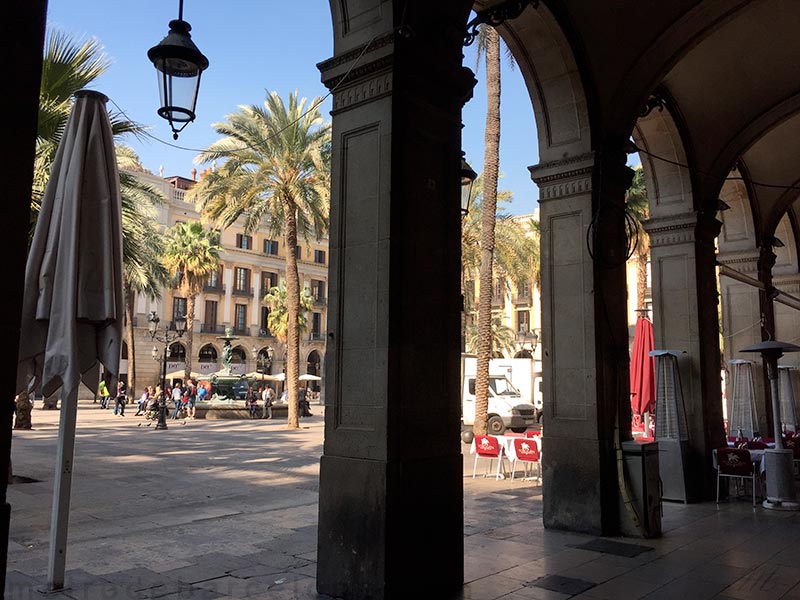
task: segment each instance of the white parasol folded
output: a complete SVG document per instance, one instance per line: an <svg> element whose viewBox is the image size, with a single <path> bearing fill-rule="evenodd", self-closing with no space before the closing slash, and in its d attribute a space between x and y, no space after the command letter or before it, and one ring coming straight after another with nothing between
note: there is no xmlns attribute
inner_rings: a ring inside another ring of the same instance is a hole
<svg viewBox="0 0 800 600"><path fill-rule="evenodd" d="M95 392L98 384L97 361L102 363L113 384L119 372L123 312L119 180L111 128L105 106L106 96L96 92L84 91L76 94L76 100L56 155L36 226L26 268L17 389L25 389L34 375L43 395L50 395L63 385L66 393L76 390L84 374L84 383Z"/></svg>
<svg viewBox="0 0 800 600"><path fill-rule="evenodd" d="M123 310L121 212L118 173L111 126L105 106L107 98L98 92L82 91L75 94L76 99L56 154L43 200L26 266L17 388L24 389L33 381L43 394L49 395L61 387L61 407L53 495L48 573L48 588L55 591L64 587L66 549L77 412L77 392L81 379L94 392L99 384L98 361L103 364L112 388L119 373Z"/></svg>

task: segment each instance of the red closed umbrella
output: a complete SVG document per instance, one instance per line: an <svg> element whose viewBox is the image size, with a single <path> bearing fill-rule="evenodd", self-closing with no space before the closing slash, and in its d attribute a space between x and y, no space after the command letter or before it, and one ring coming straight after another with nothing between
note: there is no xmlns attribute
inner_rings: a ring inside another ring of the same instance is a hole
<svg viewBox="0 0 800 600"><path fill-rule="evenodd" d="M632 411L636 415L642 415L646 413L653 413L655 409L655 375L654 360L649 354L654 348L653 324L646 318L640 317L637 321L634 336L630 367L630 387Z"/></svg>

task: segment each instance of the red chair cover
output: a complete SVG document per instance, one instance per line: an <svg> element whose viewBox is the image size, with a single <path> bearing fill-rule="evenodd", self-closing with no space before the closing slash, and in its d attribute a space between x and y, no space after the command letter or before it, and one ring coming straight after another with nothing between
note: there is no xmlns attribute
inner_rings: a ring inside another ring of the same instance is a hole
<svg viewBox="0 0 800 600"><path fill-rule="evenodd" d="M474 435L476 452L479 456L487 458L496 458L500 456L501 452L501 448L498 440L494 436Z"/></svg>
<svg viewBox="0 0 800 600"><path fill-rule="evenodd" d="M721 448L716 450L718 467L721 474L747 477L752 476L754 467L748 450L735 448Z"/></svg>
<svg viewBox="0 0 800 600"><path fill-rule="evenodd" d="M539 461L540 456L539 453L538 446L535 441L529 441L529 439L519 438L520 439L513 439L515 452L517 459L522 461L535 462Z"/></svg>

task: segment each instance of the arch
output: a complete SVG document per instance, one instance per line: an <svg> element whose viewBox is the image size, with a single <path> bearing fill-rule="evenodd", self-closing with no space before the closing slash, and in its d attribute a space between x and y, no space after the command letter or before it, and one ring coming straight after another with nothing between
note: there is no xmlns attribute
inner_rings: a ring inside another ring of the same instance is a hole
<svg viewBox="0 0 800 600"><path fill-rule="evenodd" d="M535 9L528 8L516 19L507 22L497 29L513 56L520 70L532 103L538 138L539 162L544 163L584 155L592 150L592 141L590 133L590 100L587 95L582 75L588 74L588 70L579 68L576 55L578 41L570 39L554 14L544 4ZM476 11L484 8L488 2L478 1L475 6Z"/></svg>
<svg viewBox="0 0 800 600"><path fill-rule="evenodd" d="M519 351L514 354L513 358L518 359L532 359L533 355L530 350L524 349L520 351Z"/></svg>
<svg viewBox="0 0 800 600"><path fill-rule="evenodd" d="M201 347L198 353L198 361L202 363L204 362L209 363L214 363L218 362L218 358L219 354L216 348L213 344L209 343Z"/></svg>
<svg viewBox="0 0 800 600"><path fill-rule="evenodd" d="M168 355L168 359L171 361L184 362L186 358L186 348L184 344L180 342L173 342L169 347Z"/></svg>
<svg viewBox="0 0 800 600"><path fill-rule="evenodd" d="M231 364L245 364L247 359L247 352L240 344L231 349Z"/></svg>
<svg viewBox="0 0 800 600"><path fill-rule="evenodd" d="M313 350L308 354L307 361L307 373L314 375L319 375L321 370L321 356L317 350Z"/></svg>
<svg viewBox="0 0 800 600"><path fill-rule="evenodd" d="M632 134L636 145L645 151L640 154L648 195L650 220L680 213L688 213L696 209L693 201L691 176L688 170L657 158L662 157L674 163L687 164L687 156L683 140L676 121L669 109L663 110L652 110L648 115L637 120Z"/></svg>

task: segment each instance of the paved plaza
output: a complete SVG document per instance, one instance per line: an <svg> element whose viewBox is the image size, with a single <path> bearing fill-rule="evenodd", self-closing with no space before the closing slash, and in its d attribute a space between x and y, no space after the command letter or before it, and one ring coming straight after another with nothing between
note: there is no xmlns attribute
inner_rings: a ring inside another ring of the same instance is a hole
<svg viewBox="0 0 800 600"><path fill-rule="evenodd" d="M322 407L312 407L315 416L301 420L302 430L288 432L283 421L169 421L169 430L156 431L138 416L118 417L88 402L79 409L74 482L67 562L67 591L41 596L46 573L57 412L34 410L34 431L14 431L13 461L16 476L40 481L9 486L12 517L6 598L67 600L133 598L195 599L246 598L274 600L320 598L315 591L318 469L323 437ZM472 478L472 456L465 455L465 599L656 598L800 599L800 566L797 559L800 515L753 509L747 500L693 505L665 504L664 537L658 540L609 540L543 529L541 518L541 488L534 482ZM420 582L420 598L424 598L424 582Z"/></svg>

